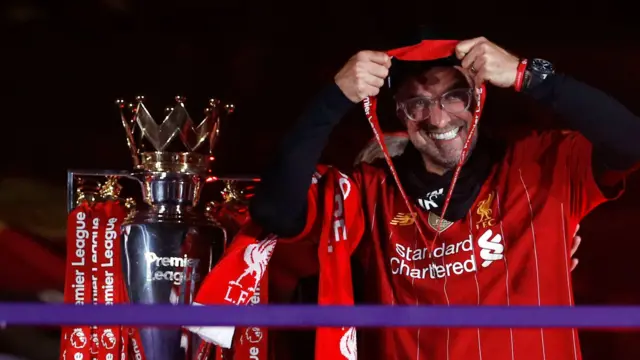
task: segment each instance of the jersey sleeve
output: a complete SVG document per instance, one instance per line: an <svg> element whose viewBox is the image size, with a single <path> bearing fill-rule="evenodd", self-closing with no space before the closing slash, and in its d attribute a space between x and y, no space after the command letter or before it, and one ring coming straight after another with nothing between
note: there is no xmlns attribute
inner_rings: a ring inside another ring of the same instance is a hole
<svg viewBox="0 0 640 360"><path fill-rule="evenodd" d="M553 189L552 194L562 199L568 203L571 217L579 221L597 206L607 201L615 199L621 195L624 189L623 183L618 187L604 193L595 178L592 158L593 146L587 139L578 132L570 131L551 131L536 134L521 142L518 147L522 158L526 158L540 165L542 172L549 172L552 176L542 176L543 180L549 178Z"/></svg>
<svg viewBox="0 0 640 360"><path fill-rule="evenodd" d="M596 181L593 164L593 145L583 136L577 132L565 132L560 134L561 139L559 145L560 161L566 161L565 165L568 170L569 193L572 215L580 219L584 217L597 206L607 201L615 199L621 195L624 189L624 182L619 187L607 189L606 194Z"/></svg>

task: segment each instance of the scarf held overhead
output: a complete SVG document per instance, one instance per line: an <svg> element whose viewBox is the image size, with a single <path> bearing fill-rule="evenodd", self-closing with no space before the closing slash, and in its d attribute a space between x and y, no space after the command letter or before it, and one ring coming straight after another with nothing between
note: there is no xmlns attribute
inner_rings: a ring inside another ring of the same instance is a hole
<svg viewBox="0 0 640 360"><path fill-rule="evenodd" d="M354 305L350 258L364 231L362 222L356 221L361 211L361 204L357 188L350 178L331 167L319 166L311 185L308 196L308 212L306 228L299 237L288 239L272 236L262 237L261 230L250 219L226 250L224 255L205 279L195 299L194 305L222 304L235 305L247 305L255 303L269 303L264 293L260 292L256 300L256 291L265 273L277 242L292 242L315 236L318 245L319 275L319 305ZM252 328L237 332L234 326L219 327L187 327L206 341L225 348L230 348L235 337L235 347L234 360L255 359L258 351L264 354L260 359L268 358L262 329ZM316 332L315 359L357 359L356 331L353 327L339 328L319 328ZM447 57L453 54L457 41L438 41L424 41L414 46L392 50L387 53L401 60L414 61L426 61ZM382 136L376 113L376 98L368 97L363 102L365 112L397 184L412 214L413 209L400 183ZM478 97L476 113L462 156L464 158L469 147L469 141L475 130L479 117L484 91L479 88L476 93ZM456 169L453 179L454 183L460 170ZM247 344L260 344L261 347L243 346ZM313 227L314 233L310 234Z"/></svg>

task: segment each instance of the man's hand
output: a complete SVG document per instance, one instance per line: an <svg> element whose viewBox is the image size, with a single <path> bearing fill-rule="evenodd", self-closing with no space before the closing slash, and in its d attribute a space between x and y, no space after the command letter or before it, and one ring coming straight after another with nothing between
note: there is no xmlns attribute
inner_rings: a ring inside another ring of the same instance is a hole
<svg viewBox="0 0 640 360"><path fill-rule="evenodd" d="M467 70L473 78L477 87L486 81L498 87L507 88L515 84L519 59L505 50L483 37L461 41L456 47L455 53L458 59L462 60L462 67Z"/></svg>
<svg viewBox="0 0 640 360"><path fill-rule="evenodd" d="M578 259L573 257L577 250L581 242L581 237L577 234L580 227L579 224L576 228L574 235L573 242L570 254L571 258L571 266L570 271L574 270L578 264Z"/></svg>
<svg viewBox="0 0 640 360"><path fill-rule="evenodd" d="M391 58L385 52L369 51L361 51L352 57L337 74L334 78L335 82L347 98L356 104L369 96L375 96L379 93L379 89L384 85L384 81L388 74L391 63Z"/></svg>

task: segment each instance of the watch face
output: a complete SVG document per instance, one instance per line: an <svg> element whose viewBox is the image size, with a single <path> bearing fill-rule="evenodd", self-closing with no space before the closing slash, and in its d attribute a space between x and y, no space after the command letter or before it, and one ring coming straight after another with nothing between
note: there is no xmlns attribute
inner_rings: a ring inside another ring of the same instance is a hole
<svg viewBox="0 0 640 360"><path fill-rule="evenodd" d="M532 70L543 73L547 74L555 72L554 71L553 64L548 61L541 59L533 59L532 62Z"/></svg>

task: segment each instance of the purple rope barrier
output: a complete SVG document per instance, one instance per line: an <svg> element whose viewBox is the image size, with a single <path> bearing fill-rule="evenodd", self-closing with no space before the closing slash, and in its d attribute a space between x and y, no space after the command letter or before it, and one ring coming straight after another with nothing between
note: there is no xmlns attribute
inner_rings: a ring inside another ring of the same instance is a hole
<svg viewBox="0 0 640 360"><path fill-rule="evenodd" d="M570 307L549 307L435 306L357 306L353 307L321 306L182 306L156 305L152 306L136 305L95 306L53 305L18 303L8 304L0 304L0 323L10 325L113 325L182 326L229 326L314 327L320 326L333 327L349 326L366 327L475 327L524 328L640 328L640 306L630 307L598 307L592 306Z"/></svg>

